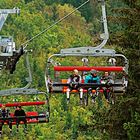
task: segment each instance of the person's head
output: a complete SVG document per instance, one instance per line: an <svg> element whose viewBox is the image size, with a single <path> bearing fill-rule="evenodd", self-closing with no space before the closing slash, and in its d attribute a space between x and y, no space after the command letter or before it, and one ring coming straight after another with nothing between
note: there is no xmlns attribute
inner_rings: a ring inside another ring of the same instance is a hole
<svg viewBox="0 0 140 140"><path fill-rule="evenodd" d="M74 69L73 72L74 75L78 75L78 70L76 69Z"/></svg>
<svg viewBox="0 0 140 140"><path fill-rule="evenodd" d="M115 66L116 64L116 59L114 58L110 58L108 61L110 64Z"/></svg>
<svg viewBox="0 0 140 140"><path fill-rule="evenodd" d="M21 105L19 105L15 108L18 110L21 110Z"/></svg>
<svg viewBox="0 0 140 140"><path fill-rule="evenodd" d="M105 72L104 75L105 77L109 76L109 72Z"/></svg>
<svg viewBox="0 0 140 140"><path fill-rule="evenodd" d="M2 105L2 110L5 110L6 108L6 106L4 105Z"/></svg>
<svg viewBox="0 0 140 140"><path fill-rule="evenodd" d="M92 75L93 76L97 76L97 71L93 69L90 71L91 76Z"/></svg>

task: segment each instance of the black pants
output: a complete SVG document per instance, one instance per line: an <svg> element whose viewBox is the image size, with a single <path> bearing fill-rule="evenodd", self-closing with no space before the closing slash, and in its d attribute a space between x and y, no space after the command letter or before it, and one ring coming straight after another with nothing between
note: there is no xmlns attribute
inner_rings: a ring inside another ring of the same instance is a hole
<svg viewBox="0 0 140 140"><path fill-rule="evenodd" d="M95 99L98 95L97 94L97 90L98 88L93 87L91 88L86 89L88 90L88 94L91 95L91 99L95 100ZM96 90L96 91L93 95L92 90Z"/></svg>
<svg viewBox="0 0 140 140"><path fill-rule="evenodd" d="M110 96L110 93L111 89L109 88L103 88L103 92L104 92L105 99L109 100Z"/></svg>
<svg viewBox="0 0 140 140"><path fill-rule="evenodd" d="M17 129L21 121L23 121L25 125L25 128L27 128L27 122L26 118L20 118L22 119L17 119L16 122Z"/></svg>
<svg viewBox="0 0 140 140"><path fill-rule="evenodd" d="M0 131L2 131L2 128L4 124L4 122L8 122L6 123L8 124L10 129L12 129L12 122L10 121L4 120L0 122Z"/></svg>

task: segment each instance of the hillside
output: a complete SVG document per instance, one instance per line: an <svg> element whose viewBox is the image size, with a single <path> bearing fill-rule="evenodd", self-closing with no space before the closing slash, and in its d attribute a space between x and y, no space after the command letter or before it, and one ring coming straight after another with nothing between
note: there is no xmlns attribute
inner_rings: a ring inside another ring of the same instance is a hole
<svg viewBox="0 0 140 140"><path fill-rule="evenodd" d="M106 0L107 11L107 15L110 37L106 47L109 48L114 48L117 52L125 55L129 61L129 86L126 94L117 98L115 105L110 105L105 102L105 99L97 101L96 105L91 104L87 107L83 106L79 106L78 102L79 100L77 96L72 96L70 105L68 106L65 101L65 96L61 95L50 95L50 107L51 111L50 122L46 124L28 125L28 133L26 137L22 131L22 126L20 126L21 130L17 135L16 128L17 127L13 126L13 137L9 136L9 131L6 131L8 126L4 126L4 130L3 140L11 139L48 140L55 140L64 139L91 140L138 140L140 137L140 82L139 78L140 76L140 19L140 4L139 0L119 0L121 1ZM84 6L79 10L78 10L69 17L29 43L27 48L33 52L29 55L33 78L33 87L46 92L44 77L44 73L48 57L53 54L58 52L63 48L67 48L83 46L95 46L101 42L98 37L102 30L100 23L100 9L97 1L90 1L90 3ZM73 10L86 0L81 0L77 1L73 0L66 1L66 0L22 0L0 0L0 9L17 7L21 9L20 15L15 15L13 14L9 15L7 20L0 34L2 35L13 36L16 43L16 47L19 48L22 44L36 35ZM16 70L12 76L7 72L4 71L0 78L0 89L7 89L17 87L24 87L26 83L25 77L27 77L27 72L24 65L24 57L22 57L18 63L16 69ZM0 97L1 102L9 102L10 98ZM28 100L28 97L19 97L20 101Z"/></svg>

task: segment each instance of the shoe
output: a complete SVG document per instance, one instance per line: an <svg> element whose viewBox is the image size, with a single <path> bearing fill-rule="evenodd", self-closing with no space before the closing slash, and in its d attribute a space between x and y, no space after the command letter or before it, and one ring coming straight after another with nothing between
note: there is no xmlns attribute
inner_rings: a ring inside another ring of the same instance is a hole
<svg viewBox="0 0 140 140"><path fill-rule="evenodd" d="M96 102L95 99L92 99L92 103L95 103Z"/></svg>
<svg viewBox="0 0 140 140"><path fill-rule="evenodd" d="M10 136L12 136L12 130L10 130Z"/></svg>
<svg viewBox="0 0 140 140"><path fill-rule="evenodd" d="M2 136L2 134L0 134L0 139Z"/></svg>
<svg viewBox="0 0 140 140"><path fill-rule="evenodd" d="M109 99L106 99L106 102L109 103L110 102Z"/></svg>
<svg viewBox="0 0 140 140"><path fill-rule="evenodd" d="M91 91L90 95L92 98L93 95Z"/></svg>
<svg viewBox="0 0 140 140"><path fill-rule="evenodd" d="M112 104L115 104L114 100L112 100Z"/></svg>
<svg viewBox="0 0 140 140"><path fill-rule="evenodd" d="M10 136L13 136L12 132L10 132Z"/></svg>
<svg viewBox="0 0 140 140"><path fill-rule="evenodd" d="M92 89L90 87L88 90L89 95L92 97Z"/></svg>
<svg viewBox="0 0 140 140"><path fill-rule="evenodd" d="M68 98L67 100L67 104L69 104L70 100Z"/></svg>
<svg viewBox="0 0 140 140"><path fill-rule="evenodd" d="M22 131L26 134L27 134L27 130L26 128Z"/></svg>
<svg viewBox="0 0 140 140"><path fill-rule="evenodd" d="M80 101L80 105L84 104L83 103L81 98Z"/></svg>

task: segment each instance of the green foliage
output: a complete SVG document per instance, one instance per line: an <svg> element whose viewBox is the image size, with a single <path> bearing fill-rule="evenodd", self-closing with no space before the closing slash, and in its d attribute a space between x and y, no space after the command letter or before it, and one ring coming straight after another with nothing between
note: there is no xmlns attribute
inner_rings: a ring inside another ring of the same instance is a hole
<svg viewBox="0 0 140 140"><path fill-rule="evenodd" d="M24 126L21 126L19 134L15 134L17 128L13 127L14 139L45 140L43 139L54 140L69 140L73 139L82 140L98 140L121 139L128 139L133 140L139 138L140 126L140 118L139 107L140 101L139 90L140 84L139 80L140 74L139 70L140 60L140 53L139 48L140 42L140 35L139 33L140 29L139 18L140 14L139 10L140 2L137 0L133 1L127 0L113 1L115 0L107 0L107 7L109 23L110 39L107 47L116 48L117 52L124 53L130 61L130 69L129 78L130 80L128 92L126 97L117 97L117 102L115 106L110 106L104 101L104 97L98 98L95 105L91 104L87 107L83 106L79 106L79 99L77 95L71 95L71 102L68 106L66 103L66 97L62 95L50 95L50 105L51 115L49 124L28 125L29 133L25 136L22 131ZM43 34L28 44L28 49L32 49L33 51L30 55L30 60L33 77L33 87L45 91L44 74L47 58L51 55L60 51L60 49L65 48L95 45L100 43L96 35L101 32L100 15L100 8L96 1L92 1L79 10L77 11L68 18ZM20 16L10 15L9 16L2 30L1 34L13 36L17 46L17 49L23 43L45 29L64 16L72 11L86 0L78 0L80 1L72 0L67 1L65 0L21 0L0 0L0 8L9 8L18 7L22 10ZM1 76L0 85L0 89L3 89L19 87L24 87L26 84L27 71L24 65L24 59L22 58L17 65L17 69L14 73L14 75L10 75L5 71ZM69 58L69 62L62 58L63 63L70 65L73 61L77 65L79 65L78 59ZM10 138L5 125L3 132L7 132L2 136L6 139ZM101 59L97 59L95 65L101 63ZM7 97L5 102L12 100L12 97ZM28 98L19 98L19 101L23 101ZM32 110L32 108L27 108L28 110ZM92 39L91 35L95 36ZM3 102L2 97L0 102Z"/></svg>
<svg viewBox="0 0 140 140"><path fill-rule="evenodd" d="M131 116L132 118L131 122L124 123L123 128L124 126L124 128L127 132L127 133L129 140L133 140L139 137L140 137L139 133L140 127L140 114L137 112L132 112Z"/></svg>

